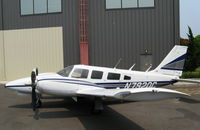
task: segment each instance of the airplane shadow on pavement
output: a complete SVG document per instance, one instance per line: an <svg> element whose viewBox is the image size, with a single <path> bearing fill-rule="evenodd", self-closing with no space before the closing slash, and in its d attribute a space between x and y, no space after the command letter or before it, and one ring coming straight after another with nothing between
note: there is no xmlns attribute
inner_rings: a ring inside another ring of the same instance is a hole
<svg viewBox="0 0 200 130"><path fill-rule="evenodd" d="M87 130L102 129L112 129L119 130L117 129L136 130L144 130L143 128L127 118L114 110L108 106L105 106L105 110L100 114L96 115L95 114L91 114L91 110L92 106L91 102L85 101L78 103L73 102L75 101L70 100L66 99L68 100L56 101L52 101L44 102L42 108L34 113L36 114L31 116L38 120L42 119L61 118L70 118L75 117L79 119L82 124ZM20 105L10 106L10 108L31 108L30 104L22 104ZM53 110L50 108L65 108L66 110ZM46 109L47 107L49 111L42 112L42 109Z"/></svg>
<svg viewBox="0 0 200 130"><path fill-rule="evenodd" d="M200 100L198 100L190 98L179 98L179 101L188 103L193 104L200 103Z"/></svg>
<svg viewBox="0 0 200 130"><path fill-rule="evenodd" d="M196 113L186 109L181 108L177 108L176 110L184 115L181 117L170 118L172 119L170 120L179 119L188 119L196 121L200 121L200 115L196 114Z"/></svg>

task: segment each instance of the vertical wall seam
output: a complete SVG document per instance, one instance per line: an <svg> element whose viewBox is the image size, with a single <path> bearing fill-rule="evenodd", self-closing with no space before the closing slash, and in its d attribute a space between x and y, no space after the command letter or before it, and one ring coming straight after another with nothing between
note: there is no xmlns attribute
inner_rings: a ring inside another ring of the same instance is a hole
<svg viewBox="0 0 200 130"><path fill-rule="evenodd" d="M3 63L4 61L3 66L4 72L3 70L4 74L3 73L4 80L7 80L6 73L6 69L5 56L5 40L4 35L5 37L4 32L4 18L3 5L3 0L1 0L1 6L2 20L2 36L3 40L2 38L3 44Z"/></svg>
<svg viewBox="0 0 200 130"><path fill-rule="evenodd" d="M176 18L176 14L178 13L176 12L177 10L175 9L175 4L176 4L176 6L178 6L178 10L179 10L179 2L178 2L178 5L177 4L176 0L173 0L173 32L174 32L173 39L174 39L174 43L172 44L176 45L181 43L176 43L176 42L179 42L177 41L176 36L181 37L177 35L177 31L179 31L179 29L177 30L177 28L180 28L176 26L179 26L180 24L179 22L178 25L177 24L176 22L177 22L177 20L176 20L177 18ZM177 17L179 17L178 15ZM180 19L178 18L178 19ZM178 0L179 1L179 0ZM178 21L179 21L179 20Z"/></svg>

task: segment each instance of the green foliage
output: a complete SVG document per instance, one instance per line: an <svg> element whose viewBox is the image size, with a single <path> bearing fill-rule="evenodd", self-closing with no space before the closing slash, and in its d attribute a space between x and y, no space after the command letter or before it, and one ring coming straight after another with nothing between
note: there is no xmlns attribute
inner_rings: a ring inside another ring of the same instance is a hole
<svg viewBox="0 0 200 130"><path fill-rule="evenodd" d="M200 66L200 36L196 36L195 38L190 27L188 27L189 31L188 35L187 33L188 37L188 41L187 39L181 39L181 45L185 45L188 46L187 56L186 58L184 67L184 71L193 71Z"/></svg>
<svg viewBox="0 0 200 130"><path fill-rule="evenodd" d="M199 35L195 37L195 42L198 44L200 44L200 35Z"/></svg>
<svg viewBox="0 0 200 130"><path fill-rule="evenodd" d="M181 78L200 78L200 71L197 71L193 72L183 72L183 74Z"/></svg>
<svg viewBox="0 0 200 130"><path fill-rule="evenodd" d="M190 40L186 39L181 38L180 41L180 45L182 45L187 46L189 42L189 41Z"/></svg>

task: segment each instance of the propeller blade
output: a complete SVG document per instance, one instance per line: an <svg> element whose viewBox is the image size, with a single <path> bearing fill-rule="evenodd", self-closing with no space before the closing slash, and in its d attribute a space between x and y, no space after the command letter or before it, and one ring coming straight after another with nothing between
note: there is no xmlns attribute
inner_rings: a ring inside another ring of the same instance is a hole
<svg viewBox="0 0 200 130"><path fill-rule="evenodd" d="M36 79L36 75L35 71L32 71L31 75L31 79L32 85L35 84Z"/></svg>
<svg viewBox="0 0 200 130"><path fill-rule="evenodd" d="M36 76L38 76L38 68L37 67L35 68Z"/></svg>
<svg viewBox="0 0 200 130"><path fill-rule="evenodd" d="M32 106L34 112L36 109L36 105L37 97L35 89L36 91L36 72L34 71L32 71L31 75L31 79L32 85L31 83L32 91Z"/></svg>
<svg viewBox="0 0 200 130"><path fill-rule="evenodd" d="M32 86L32 108L34 112L36 109L36 103L37 99L35 89L36 88Z"/></svg>

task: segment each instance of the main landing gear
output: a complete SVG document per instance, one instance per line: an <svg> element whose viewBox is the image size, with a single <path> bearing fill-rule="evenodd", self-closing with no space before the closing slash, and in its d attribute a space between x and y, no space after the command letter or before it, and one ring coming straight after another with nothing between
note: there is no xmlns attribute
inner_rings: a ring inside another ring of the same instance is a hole
<svg viewBox="0 0 200 130"><path fill-rule="evenodd" d="M101 98L97 97L95 97L92 108L92 113L95 114L100 114L104 109L103 102Z"/></svg>

